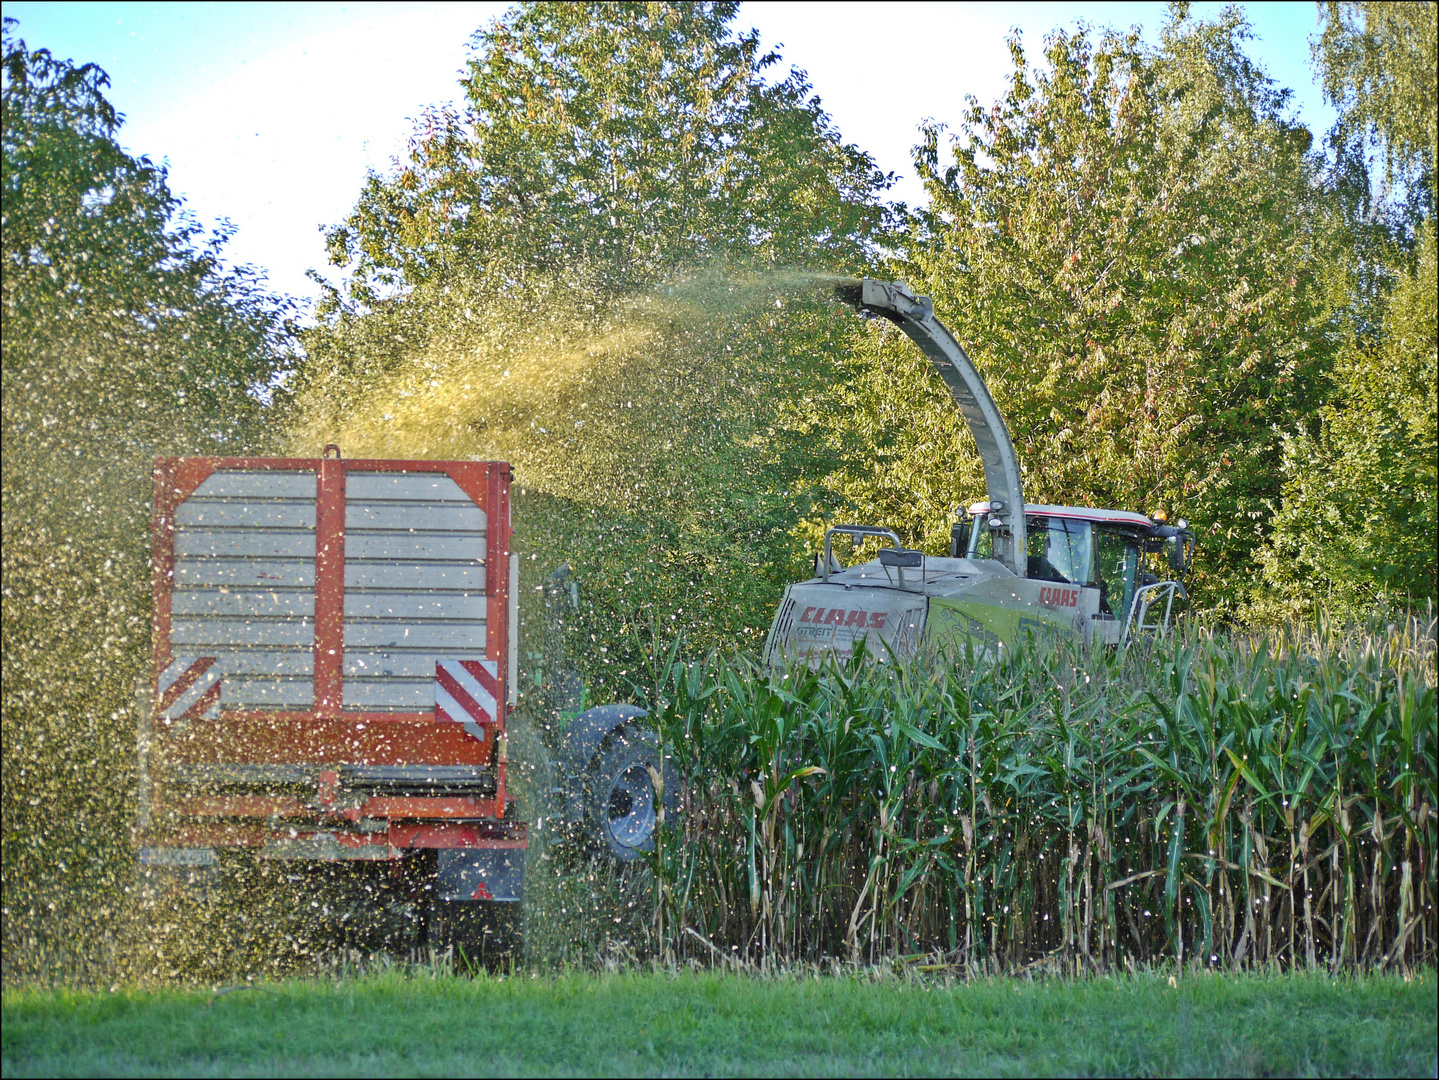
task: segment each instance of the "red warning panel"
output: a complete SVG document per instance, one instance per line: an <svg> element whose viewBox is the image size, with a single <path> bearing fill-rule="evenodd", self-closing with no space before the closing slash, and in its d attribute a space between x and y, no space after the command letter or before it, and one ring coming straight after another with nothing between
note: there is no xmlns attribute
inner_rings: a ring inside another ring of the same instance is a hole
<svg viewBox="0 0 1439 1080"><path fill-rule="evenodd" d="M158 713L165 721L204 719L218 719L220 713L221 671L214 657L199 657L191 655L176 655L160 673L158 684Z"/></svg>
<svg viewBox="0 0 1439 1080"><path fill-rule="evenodd" d="M500 691L497 661L441 659L436 661L435 694L436 720L459 723L469 734L481 740L485 739L484 726L498 723Z"/></svg>

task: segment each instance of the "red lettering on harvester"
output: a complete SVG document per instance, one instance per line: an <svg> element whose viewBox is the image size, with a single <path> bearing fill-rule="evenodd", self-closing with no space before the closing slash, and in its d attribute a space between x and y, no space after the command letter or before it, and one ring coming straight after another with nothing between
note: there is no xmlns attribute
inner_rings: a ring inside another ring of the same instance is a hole
<svg viewBox="0 0 1439 1080"><path fill-rule="evenodd" d="M886 623L887 615L882 612L871 612L861 609L846 609L840 608L828 609L824 607L806 607L797 621L803 623L811 623L817 625L833 625L856 629L883 629Z"/></svg>
<svg viewBox="0 0 1439 1080"><path fill-rule="evenodd" d="M1046 605L1076 607L1080 591L1071 589L1062 589L1050 587L1041 587L1039 595L1039 602Z"/></svg>

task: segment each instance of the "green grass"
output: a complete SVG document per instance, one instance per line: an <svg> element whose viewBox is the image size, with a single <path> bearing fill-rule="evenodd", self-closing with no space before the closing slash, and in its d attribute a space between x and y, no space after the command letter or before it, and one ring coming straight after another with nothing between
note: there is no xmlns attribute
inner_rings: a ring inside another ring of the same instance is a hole
<svg viewBox="0 0 1439 1080"><path fill-rule="evenodd" d="M3 1075L612 1075L966 1075L1436 1075L1436 976L1431 970L1409 981L1379 976L1334 979L1320 975L1187 977L1177 988L1163 975L1048 981L997 979L958 984L898 978L823 976L765 978L692 972L467 979L395 972L342 981L274 983L220 995L194 990L123 990L113 993L11 988L3 996Z"/></svg>

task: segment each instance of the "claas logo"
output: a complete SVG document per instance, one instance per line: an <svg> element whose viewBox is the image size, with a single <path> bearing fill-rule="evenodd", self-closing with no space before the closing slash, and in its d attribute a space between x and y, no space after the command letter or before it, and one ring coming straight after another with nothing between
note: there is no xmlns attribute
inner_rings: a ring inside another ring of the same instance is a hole
<svg viewBox="0 0 1439 1080"><path fill-rule="evenodd" d="M1039 603L1051 606L1062 606L1073 607L1077 606L1079 591L1075 589L1066 589L1047 587L1040 588Z"/></svg>
<svg viewBox="0 0 1439 1080"><path fill-rule="evenodd" d="M798 621L815 625L829 625L859 629L869 629L880 630L884 628L888 613L880 612L872 612L861 609L807 607Z"/></svg>

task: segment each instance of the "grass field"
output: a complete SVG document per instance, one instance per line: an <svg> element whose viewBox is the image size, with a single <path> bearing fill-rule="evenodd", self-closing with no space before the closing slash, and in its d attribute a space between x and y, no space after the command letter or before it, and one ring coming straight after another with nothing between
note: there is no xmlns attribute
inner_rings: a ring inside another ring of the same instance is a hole
<svg viewBox="0 0 1439 1080"><path fill-rule="evenodd" d="M1431 970L1407 982L1397 977L1332 978L1318 975L1188 977L1175 986L1163 975L1040 981L1001 979L951 983L892 977L801 976L759 977L692 972L469 979L399 970L349 980L271 983L223 993L174 989L101 992L9 988L3 998L3 1075L64 1075L1045 1075L1436 1075L1436 976Z"/></svg>

